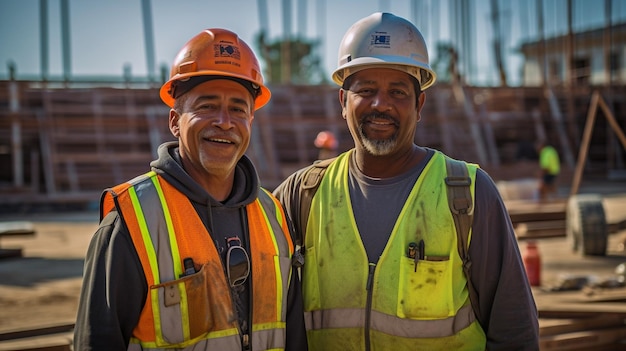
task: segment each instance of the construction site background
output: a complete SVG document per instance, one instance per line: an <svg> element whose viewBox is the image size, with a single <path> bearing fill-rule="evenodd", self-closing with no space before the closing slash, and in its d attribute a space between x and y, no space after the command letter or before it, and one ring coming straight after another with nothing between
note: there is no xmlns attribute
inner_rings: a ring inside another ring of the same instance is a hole
<svg viewBox="0 0 626 351"><path fill-rule="evenodd" d="M24 81L0 81L0 209L48 203L59 205L96 202L103 188L120 183L148 170L149 162L156 157L156 149L160 143L173 139L167 125L168 108L159 100L157 88L68 88ZM537 139L546 138L558 151L562 161L561 184L570 184L578 156L586 122L592 111L596 116L586 151L584 179L602 179L610 181L626 180L626 155L603 110L592 104L592 95L597 94L610 109L611 116L622 129L626 122L626 87L581 87L573 89L460 87L453 85L439 84L428 91L426 103L417 128L416 144L436 148L453 157L477 163L496 180L508 180L537 177L538 173L536 153L533 146ZM314 86L279 85L270 87L273 95L269 105L256 112L251 143L248 154L258 168L262 184L271 189L294 170L309 164L319 156L313 141L321 130L332 131L338 140L338 152L345 151L354 145L341 115L336 86Z"/></svg>

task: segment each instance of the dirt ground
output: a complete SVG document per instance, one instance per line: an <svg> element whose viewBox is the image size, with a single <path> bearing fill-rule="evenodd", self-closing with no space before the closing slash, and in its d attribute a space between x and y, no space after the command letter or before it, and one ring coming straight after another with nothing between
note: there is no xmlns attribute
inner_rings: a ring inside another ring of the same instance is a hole
<svg viewBox="0 0 626 351"><path fill-rule="evenodd" d="M97 227L98 214L94 213L72 213L40 214L15 218L11 220L30 220L36 232L34 236L18 237L20 236L0 238L0 247L7 249L22 248L23 257L0 259L0 332L19 329L69 323L73 322L75 318L82 277L84 258L90 239Z"/></svg>
<svg viewBox="0 0 626 351"><path fill-rule="evenodd" d="M91 237L97 228L98 213L94 210L89 211L54 213L55 212L36 213L0 214L0 221L30 221L37 233L33 236L21 237L5 237L0 239L0 248L22 248L24 257L0 259L0 334L19 330L73 323L75 319L85 254ZM542 258L542 284L547 285L565 275L592 275L599 278L614 276L615 267L626 260L626 254L620 245L626 236L626 230L610 235L607 257L585 257L572 253L565 238L540 239L538 243ZM608 223L626 220L626 183L622 182L616 185L606 184L599 188L581 188L581 192L599 192L604 195L604 204ZM520 241L520 248L524 251L525 243Z"/></svg>

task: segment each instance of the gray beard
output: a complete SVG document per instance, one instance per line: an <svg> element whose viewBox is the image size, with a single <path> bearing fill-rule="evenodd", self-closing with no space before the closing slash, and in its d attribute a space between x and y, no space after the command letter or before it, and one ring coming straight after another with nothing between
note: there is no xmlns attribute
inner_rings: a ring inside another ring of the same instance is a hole
<svg viewBox="0 0 626 351"><path fill-rule="evenodd" d="M367 137L364 133L362 127L359 130L363 146L368 152L375 156L382 156L390 154L395 147L397 143L397 139L395 135L388 139L382 140L372 140Z"/></svg>

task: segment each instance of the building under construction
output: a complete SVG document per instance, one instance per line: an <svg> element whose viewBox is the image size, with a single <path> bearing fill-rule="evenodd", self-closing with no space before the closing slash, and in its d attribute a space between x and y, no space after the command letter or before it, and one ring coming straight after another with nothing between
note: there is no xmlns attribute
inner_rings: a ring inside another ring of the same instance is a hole
<svg viewBox="0 0 626 351"><path fill-rule="evenodd" d="M563 185L568 185L578 163L583 162L584 176L612 180L626 180L626 158L622 131L626 123L626 25L609 23L602 28L576 33L569 24L567 34L525 42L518 49L524 55L522 87L509 87L502 61L497 18L494 14L494 49L499 79L497 86L483 87L472 85L467 57L473 49L467 45L459 45L472 27L467 11L467 1L452 1L456 38L448 45L445 67L439 67L439 83L429 90L416 137L416 144L439 149L453 157L478 163L497 180L537 176L534 147L535 140L546 138L559 150L564 168ZM73 78L65 75L57 79L47 76L37 80L20 78L12 74L0 83L0 204L63 203L80 203L97 201L103 188L119 183L147 170L159 144L172 138L167 125L168 108L159 100L158 88L161 82L153 76L146 80L124 77L115 82ZM336 86L325 84L297 84L284 78L270 83L273 98L266 107L257 111L249 155L258 167L263 185L271 189L292 171L311 163L319 154L312 142L319 131L330 130L338 136L340 151L352 148L352 141L340 112Z"/></svg>

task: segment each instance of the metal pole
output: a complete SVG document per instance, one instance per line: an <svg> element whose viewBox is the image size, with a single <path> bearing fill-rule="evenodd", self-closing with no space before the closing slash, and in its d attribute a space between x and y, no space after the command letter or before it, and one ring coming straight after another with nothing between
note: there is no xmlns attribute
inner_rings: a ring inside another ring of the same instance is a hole
<svg viewBox="0 0 626 351"><path fill-rule="evenodd" d="M49 63L48 58L49 54L48 35L48 0L40 0L40 61L40 65L42 81L46 82L48 80L49 70Z"/></svg>
<svg viewBox="0 0 626 351"><path fill-rule="evenodd" d="M282 7L283 21L283 39L281 47L282 51L281 74L281 82L285 84L291 83L291 50L290 46L292 25L291 16L291 0L282 0L283 9Z"/></svg>
<svg viewBox="0 0 626 351"><path fill-rule="evenodd" d="M146 53L146 59L148 80L151 85L155 80L155 50L153 29L152 16L151 5L150 0L142 0L142 9L144 29L144 37Z"/></svg>
<svg viewBox="0 0 626 351"><path fill-rule="evenodd" d="M71 46L70 15L69 0L61 0L60 4L61 6L62 45L63 53L63 76L66 83L71 80Z"/></svg>

